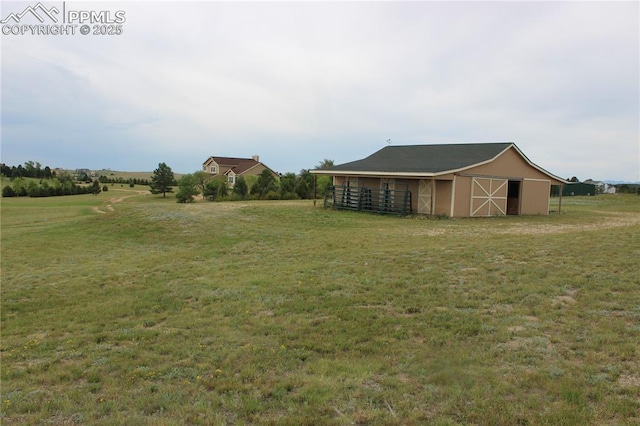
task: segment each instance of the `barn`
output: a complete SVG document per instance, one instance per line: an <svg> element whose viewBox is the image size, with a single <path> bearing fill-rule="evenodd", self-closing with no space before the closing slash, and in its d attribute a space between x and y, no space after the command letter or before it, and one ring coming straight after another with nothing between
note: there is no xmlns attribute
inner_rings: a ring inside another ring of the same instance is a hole
<svg viewBox="0 0 640 426"><path fill-rule="evenodd" d="M328 175L333 177L333 186L329 187L325 196L325 204L335 208L371 211L381 213L439 215L453 217L480 217L504 215L548 215L549 209L551 186L563 186L567 182L530 161L514 143L502 143L478 143L388 146L363 159L335 166L331 168L311 171L314 175Z"/></svg>

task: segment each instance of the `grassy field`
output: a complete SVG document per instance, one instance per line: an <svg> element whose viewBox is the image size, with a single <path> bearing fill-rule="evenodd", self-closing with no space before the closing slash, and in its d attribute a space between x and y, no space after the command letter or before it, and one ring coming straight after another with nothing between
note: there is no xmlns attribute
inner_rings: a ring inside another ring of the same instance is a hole
<svg viewBox="0 0 640 426"><path fill-rule="evenodd" d="M309 201L176 204L174 196L163 198L115 188L98 196L2 199L1 376L0 419L1 424L61 424L146 425L203 424L345 425L349 424L610 425L640 424L640 196L565 197L561 216L449 220L387 217L325 210Z"/></svg>

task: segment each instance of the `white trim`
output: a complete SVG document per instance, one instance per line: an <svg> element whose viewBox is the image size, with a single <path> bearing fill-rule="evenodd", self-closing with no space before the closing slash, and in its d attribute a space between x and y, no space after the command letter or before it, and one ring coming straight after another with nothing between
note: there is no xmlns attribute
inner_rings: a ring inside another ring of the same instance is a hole
<svg viewBox="0 0 640 426"><path fill-rule="evenodd" d="M528 178L524 178L521 180L526 181L532 181L547 182L551 183L550 182L548 179L542 179ZM509 179L512 180L514 179Z"/></svg>
<svg viewBox="0 0 640 426"><path fill-rule="evenodd" d="M432 178L431 181L432 189L431 210L431 214L432 216L435 215L436 197L436 180Z"/></svg>
<svg viewBox="0 0 640 426"><path fill-rule="evenodd" d="M454 175L452 183L451 197L450 208L450 217L454 217L455 194L456 180L456 175Z"/></svg>

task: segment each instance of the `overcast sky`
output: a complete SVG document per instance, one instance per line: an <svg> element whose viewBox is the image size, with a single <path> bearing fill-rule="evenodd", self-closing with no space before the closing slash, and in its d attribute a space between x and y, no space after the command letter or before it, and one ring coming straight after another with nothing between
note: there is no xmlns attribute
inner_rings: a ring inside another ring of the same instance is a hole
<svg viewBox="0 0 640 426"><path fill-rule="evenodd" d="M177 173L196 172L209 155L247 157L257 154L266 165L282 173L312 168L326 158L338 164L363 158L390 143L394 145L476 142L514 142L534 163L563 178L640 181L639 34L639 2L66 2L63 10L125 11L121 35L44 35L1 35L1 161L13 166L31 159L53 167L151 171L164 161ZM10 3L2 1L1 20L38 1ZM63 2L42 2L45 7L63 9ZM19 24L38 23L33 16L24 16Z"/></svg>

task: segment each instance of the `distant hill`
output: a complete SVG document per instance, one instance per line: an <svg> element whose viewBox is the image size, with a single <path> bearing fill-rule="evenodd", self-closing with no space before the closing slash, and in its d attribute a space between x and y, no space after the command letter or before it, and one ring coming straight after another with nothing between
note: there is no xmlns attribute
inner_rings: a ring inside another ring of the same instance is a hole
<svg viewBox="0 0 640 426"><path fill-rule="evenodd" d="M98 178L101 174L109 178L118 178L120 177L124 179L150 179L153 175L153 171L146 172L140 171L132 172L122 171L118 171L106 169L100 170L91 170ZM174 173L174 176L176 180L180 178L182 174Z"/></svg>
<svg viewBox="0 0 640 426"><path fill-rule="evenodd" d="M110 170L106 169L100 170L91 170L97 176L103 175L109 178L118 178L120 177L124 179L149 179L153 176L153 172L131 172Z"/></svg>

